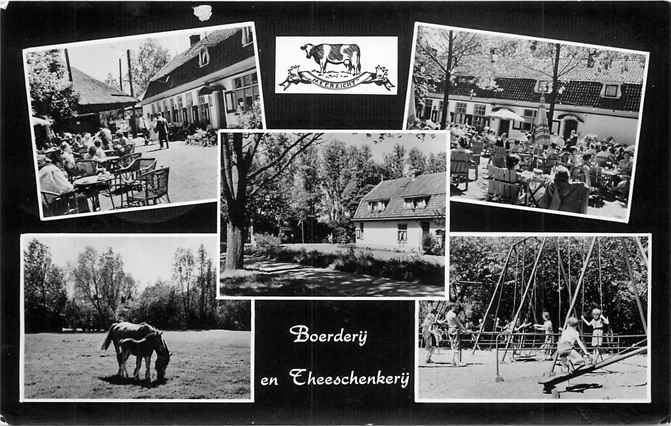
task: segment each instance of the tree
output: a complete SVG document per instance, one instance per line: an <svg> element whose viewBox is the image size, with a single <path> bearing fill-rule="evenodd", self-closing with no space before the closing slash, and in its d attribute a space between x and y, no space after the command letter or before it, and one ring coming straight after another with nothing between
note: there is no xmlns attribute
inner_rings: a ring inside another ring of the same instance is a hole
<svg viewBox="0 0 671 426"><path fill-rule="evenodd" d="M35 115L52 117L57 128L63 121L72 117L76 109L79 96L74 90L67 74L67 68L63 60L62 51L56 49L27 53L26 57L32 110Z"/></svg>
<svg viewBox="0 0 671 426"><path fill-rule="evenodd" d="M482 37L476 33L439 29L428 27L420 26L418 31L413 78L415 104L422 101L434 87L442 84L443 98L443 109L440 124L440 129L445 129L447 124L448 107L450 88L455 71L477 58L482 49ZM471 68L475 68L471 62ZM415 117L409 117L411 121Z"/></svg>
<svg viewBox="0 0 671 426"><path fill-rule="evenodd" d="M193 270L195 265L195 261L193 253L190 249L179 248L175 251L173 266L173 280L177 283L181 293L186 320L188 320L191 314L191 303L192 295L191 293L193 277Z"/></svg>
<svg viewBox="0 0 671 426"><path fill-rule="evenodd" d="M137 51L131 56L131 68L134 91L137 96L145 92L151 80L171 59L168 49L163 47L153 38L149 38L141 44Z"/></svg>
<svg viewBox="0 0 671 426"><path fill-rule="evenodd" d="M245 229L249 223L248 203L257 193L280 177L304 150L321 139L323 133L286 134L242 133L223 134L221 142L222 186L222 198L225 202L227 226L225 270L242 269L244 249L243 243Z"/></svg>
<svg viewBox="0 0 671 426"><path fill-rule="evenodd" d="M427 163L427 173L435 173L446 172L447 168L447 156L445 152L442 152L438 154L431 153L428 158Z"/></svg>
<svg viewBox="0 0 671 426"><path fill-rule="evenodd" d="M72 274L74 278L75 290L86 302L91 304L97 313L99 326L105 328L114 320L118 318L119 309L123 305L129 303L133 300L136 284L132 276L124 271L121 256L109 248L99 255L93 247L86 247L83 252L79 254L76 265L72 268Z"/></svg>
<svg viewBox="0 0 671 426"><path fill-rule="evenodd" d="M314 239L314 222L317 216L317 211L323 196L320 186L319 167L319 156L316 147L312 145L305 150L298 158L290 193L290 205L291 215L297 219L301 234L301 242L305 242L305 225L308 224L308 240L312 242Z"/></svg>
<svg viewBox="0 0 671 426"><path fill-rule="evenodd" d="M119 79L111 73L108 73L104 81L104 83L113 88L120 90L120 88Z"/></svg>
<svg viewBox="0 0 671 426"><path fill-rule="evenodd" d="M588 47L521 39L504 39L498 38L489 41L493 67L496 73L508 72L525 73L533 78L549 80L550 84L543 89L549 98L548 121L552 123L554 116L555 105L564 88L565 80L569 79L621 81L636 78L640 81L645 63L645 57L641 55Z"/></svg>
<svg viewBox="0 0 671 426"><path fill-rule="evenodd" d="M403 177L404 173L404 169L406 153L405 147L399 143L396 143L393 148L391 153L385 154L384 158L383 167L387 170L389 174L389 178L394 179L398 178Z"/></svg>
<svg viewBox="0 0 671 426"><path fill-rule="evenodd" d="M409 171L416 174L420 175L426 173L428 168L427 159L425 154L416 147L412 147L408 153L408 156L406 160L406 164Z"/></svg>
<svg viewBox="0 0 671 426"><path fill-rule="evenodd" d="M52 263L52 259L49 247L34 239L29 242L27 249L24 252L24 291L26 331L32 331L61 330L63 315L67 299L65 288L65 279L63 271Z"/></svg>

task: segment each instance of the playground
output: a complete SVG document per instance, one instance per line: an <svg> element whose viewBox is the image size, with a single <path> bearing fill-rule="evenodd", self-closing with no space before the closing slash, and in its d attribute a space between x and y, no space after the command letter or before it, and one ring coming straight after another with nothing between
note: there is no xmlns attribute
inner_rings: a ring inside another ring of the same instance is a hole
<svg viewBox="0 0 671 426"><path fill-rule="evenodd" d="M520 236L452 237L450 243L450 297L452 301L424 301L419 304L418 375L417 396L419 400L470 399L530 399L629 400L645 401L649 398L648 359L648 344L649 235L551 236L541 234L533 237Z"/></svg>

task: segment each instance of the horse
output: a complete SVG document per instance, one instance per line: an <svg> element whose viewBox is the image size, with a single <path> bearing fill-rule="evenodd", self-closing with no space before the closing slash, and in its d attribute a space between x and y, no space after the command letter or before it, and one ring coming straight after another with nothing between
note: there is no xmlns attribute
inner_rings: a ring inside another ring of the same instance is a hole
<svg viewBox="0 0 671 426"><path fill-rule="evenodd" d="M137 324L126 322L117 322L112 325L109 330L106 338L101 347L101 350L107 350L110 343L114 344L115 350L117 355L118 369L117 375L121 377L128 377L125 364L127 358L122 360L121 351L119 344L120 340L129 338L137 340L140 340L153 333L159 333L158 329L146 323ZM155 364L158 380L160 381L165 378L165 372L170 359L170 353L165 340L161 337L161 344L156 347L157 358Z"/></svg>
<svg viewBox="0 0 671 426"><path fill-rule="evenodd" d="M136 367L133 376L136 380L139 380L139 374L142 364L142 360L144 360L146 365L145 378L147 382L151 381L150 365L152 356L154 351L159 352L163 346L162 332L152 332L144 338L139 340L131 338L126 338L119 340L119 346L121 353L121 358L125 366L125 364L129 356L134 354L136 357Z"/></svg>

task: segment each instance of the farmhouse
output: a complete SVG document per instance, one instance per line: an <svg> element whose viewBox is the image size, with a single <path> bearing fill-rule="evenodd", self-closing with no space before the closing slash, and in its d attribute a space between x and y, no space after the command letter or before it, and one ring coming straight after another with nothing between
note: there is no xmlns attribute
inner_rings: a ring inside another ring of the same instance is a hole
<svg viewBox="0 0 671 426"><path fill-rule="evenodd" d="M604 137L613 136L618 143L633 145L636 141L639 110L642 97L642 75L620 81L572 80L562 82L558 92L551 132L566 139L573 130L582 135L592 134ZM551 90L551 82L546 80L520 77L508 77L496 78L496 89L484 89L477 86L470 76L458 76L450 89L448 108L448 121L455 123L466 123L480 128L485 127L491 128L499 134L507 133L510 137L520 139L530 130L535 118L542 93ZM428 95L425 102L419 106L418 112L419 118L439 122L442 113L443 103L442 89ZM492 117L491 114L502 109L506 109L520 116L522 121L508 120Z"/></svg>
<svg viewBox="0 0 671 426"><path fill-rule="evenodd" d="M260 98L252 26L208 32L203 38L199 35L190 35L190 48L178 55L157 73L151 80L141 102L144 117L148 117L153 114L160 114L170 123L180 126L190 124L195 124L203 127L222 128L234 127L238 125L241 114L252 109L254 105Z"/></svg>
<svg viewBox="0 0 671 426"><path fill-rule="evenodd" d="M370 191L360 202L353 218L356 228L356 245L365 247L423 252L423 241L429 237L444 242L446 213L446 173L434 173L410 177L405 177L381 182Z"/></svg>

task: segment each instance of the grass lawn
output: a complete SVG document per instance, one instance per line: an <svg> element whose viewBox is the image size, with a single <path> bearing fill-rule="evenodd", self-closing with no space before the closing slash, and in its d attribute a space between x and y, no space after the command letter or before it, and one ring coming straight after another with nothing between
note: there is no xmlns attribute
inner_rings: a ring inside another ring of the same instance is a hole
<svg viewBox="0 0 671 426"><path fill-rule="evenodd" d="M251 358L251 331L208 330L204 331L164 331L164 337L172 355L166 373L166 383L148 385L132 380L119 380L116 376L117 368L116 355L112 344L106 352L99 349L107 333L42 333L25 335L24 382L25 399L53 398L110 399L131 399L138 398L161 399L249 399L251 392L250 362ZM127 363L128 374L132 375L136 358L131 356ZM152 380L156 379L154 364L156 358L154 354L151 366ZM144 377L144 364L139 375Z"/></svg>

